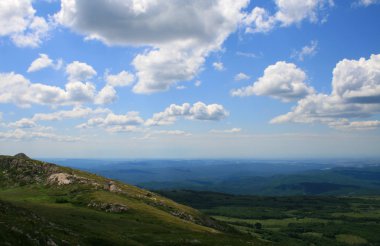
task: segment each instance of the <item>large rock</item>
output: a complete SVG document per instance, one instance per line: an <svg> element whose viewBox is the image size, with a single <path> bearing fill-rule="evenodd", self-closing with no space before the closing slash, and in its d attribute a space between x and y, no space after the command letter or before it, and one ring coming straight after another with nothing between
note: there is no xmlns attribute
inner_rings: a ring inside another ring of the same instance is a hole
<svg viewBox="0 0 380 246"><path fill-rule="evenodd" d="M48 178L48 182L49 184L53 184L55 183L59 185L67 185L73 183L73 175L72 175L65 173L57 173L50 175Z"/></svg>

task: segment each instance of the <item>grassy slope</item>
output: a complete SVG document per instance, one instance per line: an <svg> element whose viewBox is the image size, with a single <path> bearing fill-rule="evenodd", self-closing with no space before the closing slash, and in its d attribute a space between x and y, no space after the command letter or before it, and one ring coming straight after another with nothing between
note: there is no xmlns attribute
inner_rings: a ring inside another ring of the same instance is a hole
<svg viewBox="0 0 380 246"><path fill-rule="evenodd" d="M99 176L67 168L28 159L5 156L0 156L0 242L15 245L43 245L54 242L60 245L71 245L75 244L88 245L98 244L105 245L191 245L195 244L212 245L261 245L253 237L231 232L221 232L221 230L229 231L228 227L208 218L198 211L189 207L181 205L151 192L118 182L114 182L117 188L117 192L111 192L103 186L111 181ZM60 185L46 181L54 173L65 173L74 177L71 184ZM127 211L105 212L107 208L114 205L123 206ZM95 203L93 207L88 206Z"/></svg>
<svg viewBox="0 0 380 246"><path fill-rule="evenodd" d="M183 191L164 191L160 193L177 201L201 210L217 219L228 223L241 231L250 233L262 239L283 245L380 245L380 198L376 196L370 197L318 197L314 196L310 197L301 196L281 197L237 196L225 194L209 192Z"/></svg>

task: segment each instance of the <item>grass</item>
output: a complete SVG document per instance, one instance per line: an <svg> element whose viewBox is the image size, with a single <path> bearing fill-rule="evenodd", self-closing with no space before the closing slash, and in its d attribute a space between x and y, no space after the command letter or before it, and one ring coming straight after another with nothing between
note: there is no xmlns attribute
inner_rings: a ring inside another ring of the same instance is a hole
<svg viewBox="0 0 380 246"><path fill-rule="evenodd" d="M341 234L336 236L336 240L339 242L342 242L346 244L353 245L364 245L368 243L368 241L367 240L355 235L345 234Z"/></svg>
<svg viewBox="0 0 380 246"><path fill-rule="evenodd" d="M109 179L95 175L67 168L51 165L36 161L16 159L18 165L13 165L13 157L0 157L0 244L21 245L45 245L55 243L59 245L181 245L262 245L266 244L249 235L238 232L223 224L212 220L197 210L187 206L179 204L169 199L146 190L118 182L113 182L121 192L111 192L103 188L103 184L108 183ZM48 184L47 179L51 173L62 173L62 172L82 178L86 182L75 182L69 185ZM117 205L126 208L121 212L108 212L102 208L102 204L108 207ZM88 206L95 203L95 207ZM91 185L95 182L98 186Z"/></svg>
<svg viewBox="0 0 380 246"><path fill-rule="evenodd" d="M229 224L239 231L251 234L265 242L281 245L380 245L380 202L379 197L319 197L315 196L311 197L305 196L272 197L240 196L217 193L188 191L164 191L160 193L175 200L197 208L219 220Z"/></svg>

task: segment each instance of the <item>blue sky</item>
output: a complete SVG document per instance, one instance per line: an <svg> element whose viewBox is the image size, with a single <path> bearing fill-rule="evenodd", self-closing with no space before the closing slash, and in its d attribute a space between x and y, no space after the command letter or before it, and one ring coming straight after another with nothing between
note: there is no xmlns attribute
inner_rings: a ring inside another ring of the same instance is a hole
<svg viewBox="0 0 380 246"><path fill-rule="evenodd" d="M5 0L0 5L0 154L23 152L35 157L152 158L292 158L379 157L380 141L380 28L380 3L376 0L250 1L246 0L184 1L60 0L53 1Z"/></svg>

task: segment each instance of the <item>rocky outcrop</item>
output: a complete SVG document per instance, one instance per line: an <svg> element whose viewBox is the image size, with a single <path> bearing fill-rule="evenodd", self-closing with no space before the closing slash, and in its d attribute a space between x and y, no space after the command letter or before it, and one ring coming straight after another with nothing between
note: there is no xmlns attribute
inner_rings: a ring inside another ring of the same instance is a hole
<svg viewBox="0 0 380 246"><path fill-rule="evenodd" d="M53 173L57 173L59 169L56 165L50 164L44 162L28 159L20 154L20 159L19 157L5 156L0 156L0 170L2 173L2 184L8 186L8 185L12 186L25 185L33 183L44 183L49 176Z"/></svg>
<svg viewBox="0 0 380 246"><path fill-rule="evenodd" d="M67 185L73 183L75 180L75 176L65 173L57 173L50 175L47 180L48 183L50 184Z"/></svg>
<svg viewBox="0 0 380 246"><path fill-rule="evenodd" d="M91 208L96 208L94 209L100 210L111 213L123 213L128 211L129 209L126 205L110 203L107 203L95 201L91 201L87 206Z"/></svg>

